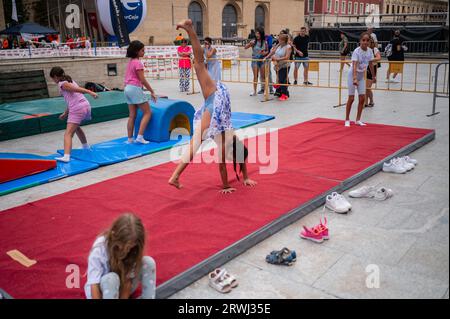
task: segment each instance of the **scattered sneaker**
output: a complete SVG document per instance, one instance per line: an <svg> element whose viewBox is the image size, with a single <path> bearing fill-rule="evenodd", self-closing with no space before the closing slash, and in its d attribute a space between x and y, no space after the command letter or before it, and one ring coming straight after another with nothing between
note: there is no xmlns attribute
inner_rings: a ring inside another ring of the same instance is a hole
<svg viewBox="0 0 450 319"><path fill-rule="evenodd" d="M308 81L306 81L302 84L307 85L312 85L314 84Z"/></svg>
<svg viewBox="0 0 450 319"><path fill-rule="evenodd" d="M418 164L418 161L409 157L410 156L403 156L405 157L401 157L408 163L410 163L416 165Z"/></svg>
<svg viewBox="0 0 450 319"><path fill-rule="evenodd" d="M279 97L279 101L284 101L288 100L288 96L284 94L283 94Z"/></svg>
<svg viewBox="0 0 450 319"><path fill-rule="evenodd" d="M405 166L404 168L403 162L398 159L399 158L395 158L387 162L383 163L383 169L381 169L385 172L393 173L402 174L406 173L408 170Z"/></svg>
<svg viewBox="0 0 450 319"><path fill-rule="evenodd" d="M135 142L141 144L147 144L151 143L143 138L139 137L137 138L136 138Z"/></svg>
<svg viewBox="0 0 450 319"><path fill-rule="evenodd" d="M390 189L383 187L379 187L381 188L377 189L373 197L376 200L383 201L393 196L393 191Z"/></svg>
<svg viewBox="0 0 450 319"><path fill-rule="evenodd" d="M264 94L264 90L263 89L259 91L258 92L257 94L259 95Z"/></svg>
<svg viewBox="0 0 450 319"><path fill-rule="evenodd" d="M324 239L323 236L322 232L318 229L316 228L312 228L310 229L305 226L303 226L303 230L301 231L300 236L301 238L310 240L317 243L322 243Z"/></svg>
<svg viewBox="0 0 450 319"><path fill-rule="evenodd" d="M327 226L327 220L325 216L323 224L322 219L320 219L320 224L319 224L312 229L314 229L318 230L322 235L322 237L324 240L328 240L329 238L329 230Z"/></svg>
<svg viewBox="0 0 450 319"><path fill-rule="evenodd" d="M352 206L345 198L344 196L339 194L335 192L334 192L326 197L326 202L324 208L327 208L332 211L340 214L344 214L349 212L351 210Z"/></svg>
<svg viewBox="0 0 450 319"><path fill-rule="evenodd" d="M248 95L252 96L256 96L258 94L254 92L253 92Z"/></svg>
<svg viewBox="0 0 450 319"><path fill-rule="evenodd" d="M296 79L294 82L294 85L297 85L298 83Z"/></svg>
<svg viewBox="0 0 450 319"><path fill-rule="evenodd" d="M374 197L376 191L375 187L371 186L364 186L360 188L349 192L349 196L353 198L370 198Z"/></svg>
<svg viewBox="0 0 450 319"><path fill-rule="evenodd" d="M363 122L359 120L359 121L354 122L356 123L356 125L362 126L366 126L368 125Z"/></svg>
<svg viewBox="0 0 450 319"><path fill-rule="evenodd" d="M349 123L351 122L346 120L345 123L345 127L350 127L351 124Z"/></svg>
<svg viewBox="0 0 450 319"><path fill-rule="evenodd" d="M403 156L402 158L398 158L398 159L407 170L408 171L409 171L415 168L415 165L411 163L409 163Z"/></svg>

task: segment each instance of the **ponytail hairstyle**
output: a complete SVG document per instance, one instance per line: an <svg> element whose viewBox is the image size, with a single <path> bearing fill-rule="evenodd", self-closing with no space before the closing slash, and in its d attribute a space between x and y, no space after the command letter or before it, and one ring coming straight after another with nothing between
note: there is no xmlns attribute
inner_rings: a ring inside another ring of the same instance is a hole
<svg viewBox="0 0 450 319"><path fill-rule="evenodd" d="M248 157L248 150L244 144L234 135L233 138L233 167L238 181L241 181L240 180L239 176L242 171L245 162ZM238 162L239 164L239 174L236 169L237 165Z"/></svg>
<svg viewBox="0 0 450 319"><path fill-rule="evenodd" d="M50 72L50 77L53 78L58 78L59 82L66 81L70 83L74 82L73 81L72 78L68 75L65 74L64 70L60 67L53 67Z"/></svg>

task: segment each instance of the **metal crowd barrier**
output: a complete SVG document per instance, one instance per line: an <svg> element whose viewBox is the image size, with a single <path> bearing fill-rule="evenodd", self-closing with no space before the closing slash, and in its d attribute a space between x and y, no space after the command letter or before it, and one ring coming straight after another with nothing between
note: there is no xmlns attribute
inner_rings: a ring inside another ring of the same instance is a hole
<svg viewBox="0 0 450 319"><path fill-rule="evenodd" d="M270 100L269 88L274 84L281 86L338 89L339 93L337 106L342 105L343 91L348 89L347 85L348 67L344 64L352 62L348 60L344 61L334 59L328 60L309 60L309 79L314 85L293 84L292 74L294 67L295 60L286 61L290 66L289 73L290 83L276 83L277 72L270 60L264 60L239 58L237 59L217 59L221 65L221 82L251 84L258 83L264 90L264 101ZM382 59L381 66L377 71L377 82L373 84L372 91L385 91L419 93L425 93L448 94L448 64L435 61L416 61L390 62ZM179 58L147 58L143 60L146 67L146 77L154 79L180 79L178 64ZM265 79L255 79L251 67L252 62L263 62ZM385 81L388 68L391 73L397 73L399 80L395 83ZM191 66L190 78L192 87L190 94L196 93L195 88L196 74ZM303 72L299 69L299 78L303 79ZM445 65L443 72L438 72L441 65ZM269 83L270 75L272 75L273 83Z"/></svg>

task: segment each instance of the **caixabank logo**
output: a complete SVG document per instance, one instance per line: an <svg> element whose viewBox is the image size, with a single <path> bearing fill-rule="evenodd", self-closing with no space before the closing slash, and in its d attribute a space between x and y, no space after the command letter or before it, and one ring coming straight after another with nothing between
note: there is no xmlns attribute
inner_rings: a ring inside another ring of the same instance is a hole
<svg viewBox="0 0 450 319"><path fill-rule="evenodd" d="M147 12L147 5L146 0L121 0L121 10L127 27L128 33L132 33L144 22ZM111 35L115 35L113 24L114 9L111 5L111 0L97 0L98 8L101 22L105 30Z"/></svg>

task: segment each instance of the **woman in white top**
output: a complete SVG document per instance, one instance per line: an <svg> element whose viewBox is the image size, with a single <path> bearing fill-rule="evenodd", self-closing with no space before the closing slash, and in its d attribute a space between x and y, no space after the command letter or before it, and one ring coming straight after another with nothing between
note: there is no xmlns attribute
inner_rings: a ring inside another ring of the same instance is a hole
<svg viewBox="0 0 450 319"><path fill-rule="evenodd" d="M369 66L367 69L367 79L366 98L365 107L374 107L374 102L373 93L371 88L374 83L376 83L377 67L378 62L381 61L381 54L376 45L375 39L372 36L369 43L369 47L373 52L374 56L373 63L374 74L373 75L371 71Z"/></svg>
<svg viewBox="0 0 450 319"><path fill-rule="evenodd" d="M376 81L376 77L373 66L372 61L374 57L373 51L369 48L369 44L371 37L366 31L360 35L360 46L353 51L352 58L352 64L348 76L348 87L349 95L346 107L346 115L345 126L350 128L350 114L353 102L354 102L355 90L358 90L359 99L357 116L355 123L360 126L365 126L366 124L361 121L361 117L364 106L366 90L365 79L365 74L368 67L373 75L373 80Z"/></svg>

